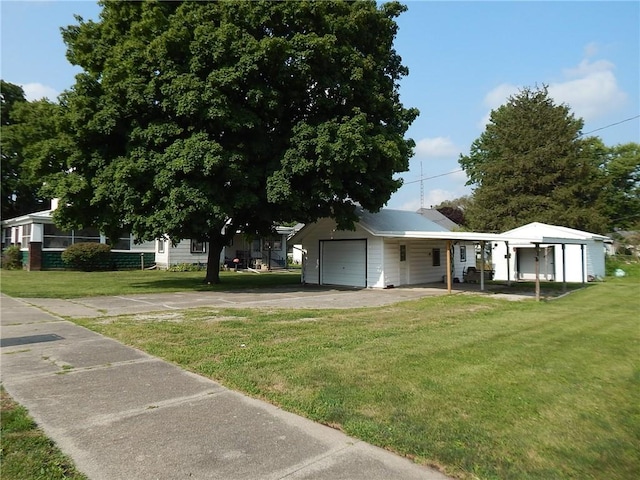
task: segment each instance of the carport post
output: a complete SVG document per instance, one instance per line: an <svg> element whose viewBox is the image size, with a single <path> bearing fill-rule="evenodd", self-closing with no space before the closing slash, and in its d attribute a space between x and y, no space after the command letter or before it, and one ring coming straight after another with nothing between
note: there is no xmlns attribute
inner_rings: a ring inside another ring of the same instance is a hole
<svg viewBox="0 0 640 480"><path fill-rule="evenodd" d="M585 265L586 261L584 249L585 245L581 243L581 254L582 274L582 285L584 285L586 281Z"/></svg>
<svg viewBox="0 0 640 480"><path fill-rule="evenodd" d="M510 259L511 255L509 249L509 242L505 241L506 250L506 254L505 257L507 261L506 263L507 265L507 286L511 286L510 271Z"/></svg>
<svg viewBox="0 0 640 480"><path fill-rule="evenodd" d="M451 240L447 240L446 243L446 249L447 253L446 255L446 259L447 277L446 275L447 283L447 288L449 295L452 291L451 264Z"/></svg>
<svg viewBox="0 0 640 480"><path fill-rule="evenodd" d="M480 290L484 292L484 275L485 253L485 248L486 244L485 240L480 242L481 246L481 267L480 286Z"/></svg>
<svg viewBox="0 0 640 480"><path fill-rule="evenodd" d="M565 249L566 245L563 243L562 245L561 243L562 253L562 265L563 285L563 292L567 292L566 271L566 260Z"/></svg>
<svg viewBox="0 0 640 480"><path fill-rule="evenodd" d="M540 301L540 288L539 269L540 271L539 262L539 249L540 245L539 243L535 243L535 297L536 301Z"/></svg>

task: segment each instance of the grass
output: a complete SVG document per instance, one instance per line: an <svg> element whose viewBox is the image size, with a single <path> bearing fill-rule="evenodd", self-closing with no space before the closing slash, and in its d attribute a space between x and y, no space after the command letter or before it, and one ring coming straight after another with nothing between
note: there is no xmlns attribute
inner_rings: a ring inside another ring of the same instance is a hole
<svg viewBox="0 0 640 480"><path fill-rule="evenodd" d="M81 324L198 373L312 419L341 429L349 434L414 459L419 463L438 466L448 474L465 479L545 479L566 478L623 480L640 477L640 387L638 309L638 280L634 276L611 280L550 302L510 302L484 297L460 295L432 298L374 309L334 310L192 310L154 316L83 320Z"/></svg>
<svg viewBox="0 0 640 480"><path fill-rule="evenodd" d="M24 479L37 480L55 480L60 479L87 480L86 476L77 471L69 458L62 454L52 441L48 439L29 416L25 408L15 403L4 389L0 388L1 433L0 438L0 460L3 480L20 480Z"/></svg>
<svg viewBox="0 0 640 480"><path fill-rule="evenodd" d="M2 270L0 274L0 291L8 296L27 298L75 298L89 296L108 296L132 294L186 291L212 291L263 288L285 285L300 284L300 272L273 272L260 274L241 272L220 272L221 284L209 285L203 283L205 272L171 272L159 270L149 271L80 272L74 271L46 271Z"/></svg>

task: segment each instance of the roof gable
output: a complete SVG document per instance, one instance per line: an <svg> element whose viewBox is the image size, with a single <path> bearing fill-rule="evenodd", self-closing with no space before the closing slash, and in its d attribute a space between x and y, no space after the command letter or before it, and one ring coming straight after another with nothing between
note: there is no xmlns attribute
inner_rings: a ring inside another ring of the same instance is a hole
<svg viewBox="0 0 640 480"><path fill-rule="evenodd" d="M551 237L569 238L578 239L591 239L602 240L607 239L607 237L597 234L561 226L551 225L538 222L533 222L505 232L502 235L507 237L512 236L524 237L533 235Z"/></svg>

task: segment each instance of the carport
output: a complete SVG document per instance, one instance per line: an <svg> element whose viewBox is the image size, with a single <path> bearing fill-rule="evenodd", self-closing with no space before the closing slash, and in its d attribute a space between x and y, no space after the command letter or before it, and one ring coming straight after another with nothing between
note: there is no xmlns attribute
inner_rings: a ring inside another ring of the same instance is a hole
<svg viewBox="0 0 640 480"><path fill-rule="evenodd" d="M479 244L484 255L487 242L504 242L506 246L507 256L510 256L509 246L532 246L535 250L535 297L538 302L540 298L540 269L539 260L541 247L552 245L562 245L562 260L563 270L562 274L563 292L567 290L566 276L565 245L576 244L581 245L582 255L582 278L584 284L586 271L584 250L585 242L577 239L541 236L521 238L513 237L506 237L501 234L466 232L379 232L377 236L422 239L435 239L446 240L446 281L448 293L452 293L453 288L451 248L455 242L471 242ZM484 260L480 267L480 290L485 291L485 277ZM511 284L509 269L509 262L507 262L507 286Z"/></svg>

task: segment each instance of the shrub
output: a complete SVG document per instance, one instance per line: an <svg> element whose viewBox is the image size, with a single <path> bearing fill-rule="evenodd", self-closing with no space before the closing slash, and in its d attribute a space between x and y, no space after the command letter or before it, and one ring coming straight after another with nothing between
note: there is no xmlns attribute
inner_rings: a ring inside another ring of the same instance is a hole
<svg viewBox="0 0 640 480"><path fill-rule="evenodd" d="M22 254L19 247L17 245L13 245L6 248L2 255L2 268L11 270L16 269L22 269Z"/></svg>
<svg viewBox="0 0 640 480"><path fill-rule="evenodd" d="M167 271L172 272L188 272L201 271L206 270L206 265L198 263L199 264L187 263L182 263L180 264L171 265L171 266L167 268Z"/></svg>
<svg viewBox="0 0 640 480"><path fill-rule="evenodd" d="M105 244L93 243L77 243L68 247L61 255L62 260L69 268L84 271L109 270L111 264L110 259L110 246Z"/></svg>

